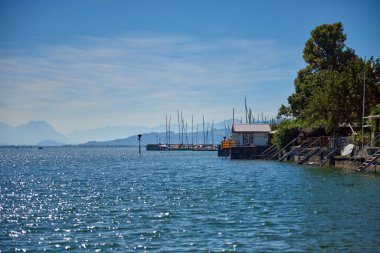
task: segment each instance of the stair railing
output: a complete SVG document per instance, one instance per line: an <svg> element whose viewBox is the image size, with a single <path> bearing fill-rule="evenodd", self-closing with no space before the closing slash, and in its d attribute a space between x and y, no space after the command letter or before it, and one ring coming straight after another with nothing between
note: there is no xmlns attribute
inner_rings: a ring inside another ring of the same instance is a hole
<svg viewBox="0 0 380 253"><path fill-rule="evenodd" d="M274 145L271 146L265 150L264 151L261 155L261 156L264 160L266 158L270 155L272 155L270 154L278 148Z"/></svg>
<svg viewBox="0 0 380 253"><path fill-rule="evenodd" d="M378 134L370 141L364 146L362 151L364 155L364 150L371 146L373 142L378 142L376 141L380 140L380 133ZM353 156L347 161L350 163L348 163L339 170L347 169L347 168L352 162L352 161L357 157ZM359 167L361 164L358 166ZM358 169L357 167L356 169Z"/></svg>
<svg viewBox="0 0 380 253"><path fill-rule="evenodd" d="M356 171L361 172L366 171L368 167L378 159L380 158L380 147L374 154L361 164L360 164L356 170Z"/></svg>
<svg viewBox="0 0 380 253"><path fill-rule="evenodd" d="M319 137L317 138L306 146L301 149L299 154L303 153L304 151L311 147L316 143L321 140L321 137Z"/></svg>
<svg viewBox="0 0 380 253"><path fill-rule="evenodd" d="M303 162L307 161L315 152L318 148L313 148L313 149L309 151L306 155L299 159L298 164L303 164Z"/></svg>
<svg viewBox="0 0 380 253"><path fill-rule="evenodd" d="M303 164L306 161L312 156L317 156L321 154L324 150L324 148L328 147L330 143L330 141L325 142L326 137L327 139L330 137L326 136L320 136L315 140L305 147L300 151L299 156L301 157L299 161L298 162L299 164ZM319 142L318 146L313 148L312 147L318 142ZM300 155L306 151L307 152L306 155L302 156ZM311 148L312 148L312 150L308 150Z"/></svg>
<svg viewBox="0 0 380 253"><path fill-rule="evenodd" d="M278 156L282 152L292 145L297 141L301 139L298 137L296 138L291 141L286 145L282 148L269 158L269 159L273 159Z"/></svg>
<svg viewBox="0 0 380 253"><path fill-rule="evenodd" d="M338 148L336 148L334 149L324 157L324 159L320 162L319 166L321 166L325 164L331 157L332 156L340 149Z"/></svg>

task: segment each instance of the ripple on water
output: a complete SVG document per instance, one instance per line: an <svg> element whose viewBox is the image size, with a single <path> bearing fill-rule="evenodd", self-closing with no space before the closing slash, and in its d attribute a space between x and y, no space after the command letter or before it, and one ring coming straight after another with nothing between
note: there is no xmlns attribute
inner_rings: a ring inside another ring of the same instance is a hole
<svg viewBox="0 0 380 253"><path fill-rule="evenodd" d="M124 148L46 148L42 150L28 148L0 149L0 252L35 252L102 252L117 251L176 252L250 252L254 251L265 252L375 252L378 247L377 242L380 237L379 211L380 201L377 197L380 188L379 178L342 173L329 169L299 167L291 164L262 161L233 161L217 158L214 152L145 152L139 157L136 149Z"/></svg>

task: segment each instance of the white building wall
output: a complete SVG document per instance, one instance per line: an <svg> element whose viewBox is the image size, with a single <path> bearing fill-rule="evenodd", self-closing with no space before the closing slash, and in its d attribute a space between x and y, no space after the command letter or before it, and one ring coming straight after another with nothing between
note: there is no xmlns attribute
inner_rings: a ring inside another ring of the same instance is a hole
<svg viewBox="0 0 380 253"><path fill-rule="evenodd" d="M269 135L268 133L233 133L233 135L232 136L235 141L236 145L249 145L251 144L260 146L264 146L268 145L268 141Z"/></svg>
<svg viewBox="0 0 380 253"><path fill-rule="evenodd" d="M269 145L268 144L268 133L254 133L254 145L263 146Z"/></svg>

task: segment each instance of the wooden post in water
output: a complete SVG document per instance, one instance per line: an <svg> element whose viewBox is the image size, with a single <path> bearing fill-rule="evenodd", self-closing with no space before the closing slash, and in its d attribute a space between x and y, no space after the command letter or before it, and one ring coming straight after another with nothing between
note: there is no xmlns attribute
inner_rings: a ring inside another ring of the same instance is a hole
<svg viewBox="0 0 380 253"><path fill-rule="evenodd" d="M142 134L138 134L139 150L139 156L141 153L141 140Z"/></svg>

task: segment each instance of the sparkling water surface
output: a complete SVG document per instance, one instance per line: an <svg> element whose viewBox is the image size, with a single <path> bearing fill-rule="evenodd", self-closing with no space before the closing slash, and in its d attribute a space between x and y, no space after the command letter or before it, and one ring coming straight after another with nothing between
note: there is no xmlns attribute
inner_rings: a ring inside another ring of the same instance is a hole
<svg viewBox="0 0 380 253"><path fill-rule="evenodd" d="M144 152L139 157L137 148L90 148L63 147L59 148L0 148L0 252L187 252L380 252L380 177L340 171L330 168L300 166L293 164L268 161L246 161L218 158L215 152L172 151L168 152Z"/></svg>

